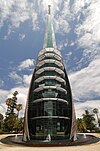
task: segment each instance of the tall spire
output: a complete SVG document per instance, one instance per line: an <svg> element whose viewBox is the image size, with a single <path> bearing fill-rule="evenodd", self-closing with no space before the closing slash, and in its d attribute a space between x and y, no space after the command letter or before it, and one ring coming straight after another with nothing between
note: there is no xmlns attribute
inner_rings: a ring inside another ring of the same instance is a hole
<svg viewBox="0 0 100 151"><path fill-rule="evenodd" d="M46 30L45 35L44 42L44 46L42 47L47 48L56 48L56 42L54 30L52 22L51 13L51 5L48 5L48 18Z"/></svg>
<svg viewBox="0 0 100 151"><path fill-rule="evenodd" d="M51 5L48 5L48 13L50 16L51 12Z"/></svg>

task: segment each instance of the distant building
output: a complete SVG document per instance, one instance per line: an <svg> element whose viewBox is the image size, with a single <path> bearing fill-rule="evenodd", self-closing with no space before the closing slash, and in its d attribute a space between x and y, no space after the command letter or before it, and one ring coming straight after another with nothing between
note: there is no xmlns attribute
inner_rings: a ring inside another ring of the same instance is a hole
<svg viewBox="0 0 100 151"><path fill-rule="evenodd" d="M24 141L38 139L45 139L48 135L53 139L66 139L64 138L71 140L71 139L75 139L76 133L76 124L75 113L73 104L72 100L72 96L69 82L60 51L57 49L54 30L51 17L50 6L49 6L47 27L45 35L44 46L42 50L39 53L37 61L32 78L30 86L28 98L26 106L25 115L24 130L23 139Z"/></svg>

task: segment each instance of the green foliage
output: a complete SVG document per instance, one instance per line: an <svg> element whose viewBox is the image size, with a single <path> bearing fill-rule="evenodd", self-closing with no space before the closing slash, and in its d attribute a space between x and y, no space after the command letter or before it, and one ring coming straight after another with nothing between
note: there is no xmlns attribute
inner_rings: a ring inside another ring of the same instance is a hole
<svg viewBox="0 0 100 151"><path fill-rule="evenodd" d="M0 121L3 120L3 116L0 112Z"/></svg>
<svg viewBox="0 0 100 151"><path fill-rule="evenodd" d="M86 127L84 122L83 119L79 118L77 120L77 130L80 132L85 132L86 131Z"/></svg>
<svg viewBox="0 0 100 151"><path fill-rule="evenodd" d="M99 112L97 108L94 108L93 111L95 114L99 113Z"/></svg>
<svg viewBox="0 0 100 151"><path fill-rule="evenodd" d="M18 119L18 132L22 132L23 130L24 122L24 118L22 117Z"/></svg>
<svg viewBox="0 0 100 151"><path fill-rule="evenodd" d="M7 109L6 115L9 116L10 114L14 114L14 109L16 108L17 102L17 98L18 92L16 90L13 94L13 97L12 98L8 98L6 101L6 105L8 106Z"/></svg>
<svg viewBox="0 0 100 151"><path fill-rule="evenodd" d="M95 119L93 114L89 114L91 113L87 110L85 110L85 114L83 114L83 122L85 123L86 129L91 131L95 129L95 124L94 123Z"/></svg>
<svg viewBox="0 0 100 151"><path fill-rule="evenodd" d="M11 114L13 115L10 114L9 116L5 118L4 123L4 125L5 131L12 132L13 132L14 128L14 127L16 123L17 117L16 119L16 114Z"/></svg>
<svg viewBox="0 0 100 151"><path fill-rule="evenodd" d="M4 120L4 126L3 127L5 131L11 132L15 131L18 132L19 120L18 118L19 112L22 108L22 104L17 104L17 97L18 93L16 90L13 94L13 97L12 98L8 98L6 101L7 109L6 116ZM15 109L17 112L18 113L15 113Z"/></svg>
<svg viewBox="0 0 100 151"><path fill-rule="evenodd" d="M0 129L0 134L3 134L4 133L2 129Z"/></svg>
<svg viewBox="0 0 100 151"><path fill-rule="evenodd" d="M13 129L16 133L21 132L23 131L24 119L23 117L16 119L14 125L13 124Z"/></svg>
<svg viewBox="0 0 100 151"><path fill-rule="evenodd" d="M3 118L4 118L2 114L0 112L0 129L2 129L3 122Z"/></svg>
<svg viewBox="0 0 100 151"><path fill-rule="evenodd" d="M98 120L99 126L100 128L100 117Z"/></svg>

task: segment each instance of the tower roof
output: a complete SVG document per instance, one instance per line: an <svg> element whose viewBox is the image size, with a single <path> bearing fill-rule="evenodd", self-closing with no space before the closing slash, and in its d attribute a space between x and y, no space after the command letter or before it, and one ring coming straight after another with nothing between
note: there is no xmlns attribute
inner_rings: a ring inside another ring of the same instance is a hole
<svg viewBox="0 0 100 151"><path fill-rule="evenodd" d="M44 45L43 48L56 48L56 42L54 30L52 21L51 10L51 5L48 5L48 17L46 30L45 35L44 41Z"/></svg>

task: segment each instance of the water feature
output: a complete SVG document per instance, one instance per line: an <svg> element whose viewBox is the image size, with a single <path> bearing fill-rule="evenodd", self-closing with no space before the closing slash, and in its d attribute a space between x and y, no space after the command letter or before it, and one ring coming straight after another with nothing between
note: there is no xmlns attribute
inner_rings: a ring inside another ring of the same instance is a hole
<svg viewBox="0 0 100 151"><path fill-rule="evenodd" d="M46 138L47 139L42 142L51 142L51 135L49 133Z"/></svg>
<svg viewBox="0 0 100 151"><path fill-rule="evenodd" d="M27 142L23 141L23 135L17 135L17 134L13 136L11 135L1 140L2 143L7 144L11 144L15 145L15 144L27 146L39 147L42 146L46 147L51 146L51 147L56 146L56 147L59 146L69 146L82 145L94 143L100 141L100 138L93 136L89 134L77 134L73 141L65 139L63 139L55 140L51 139L51 135L49 133L47 136L45 140L44 141L42 140L38 140L34 139L36 140L25 141Z"/></svg>
<svg viewBox="0 0 100 151"><path fill-rule="evenodd" d="M84 140L85 139L87 138L87 137L85 133L83 135Z"/></svg>
<svg viewBox="0 0 100 151"><path fill-rule="evenodd" d="M19 139L18 138L17 133L15 136L15 140Z"/></svg>

